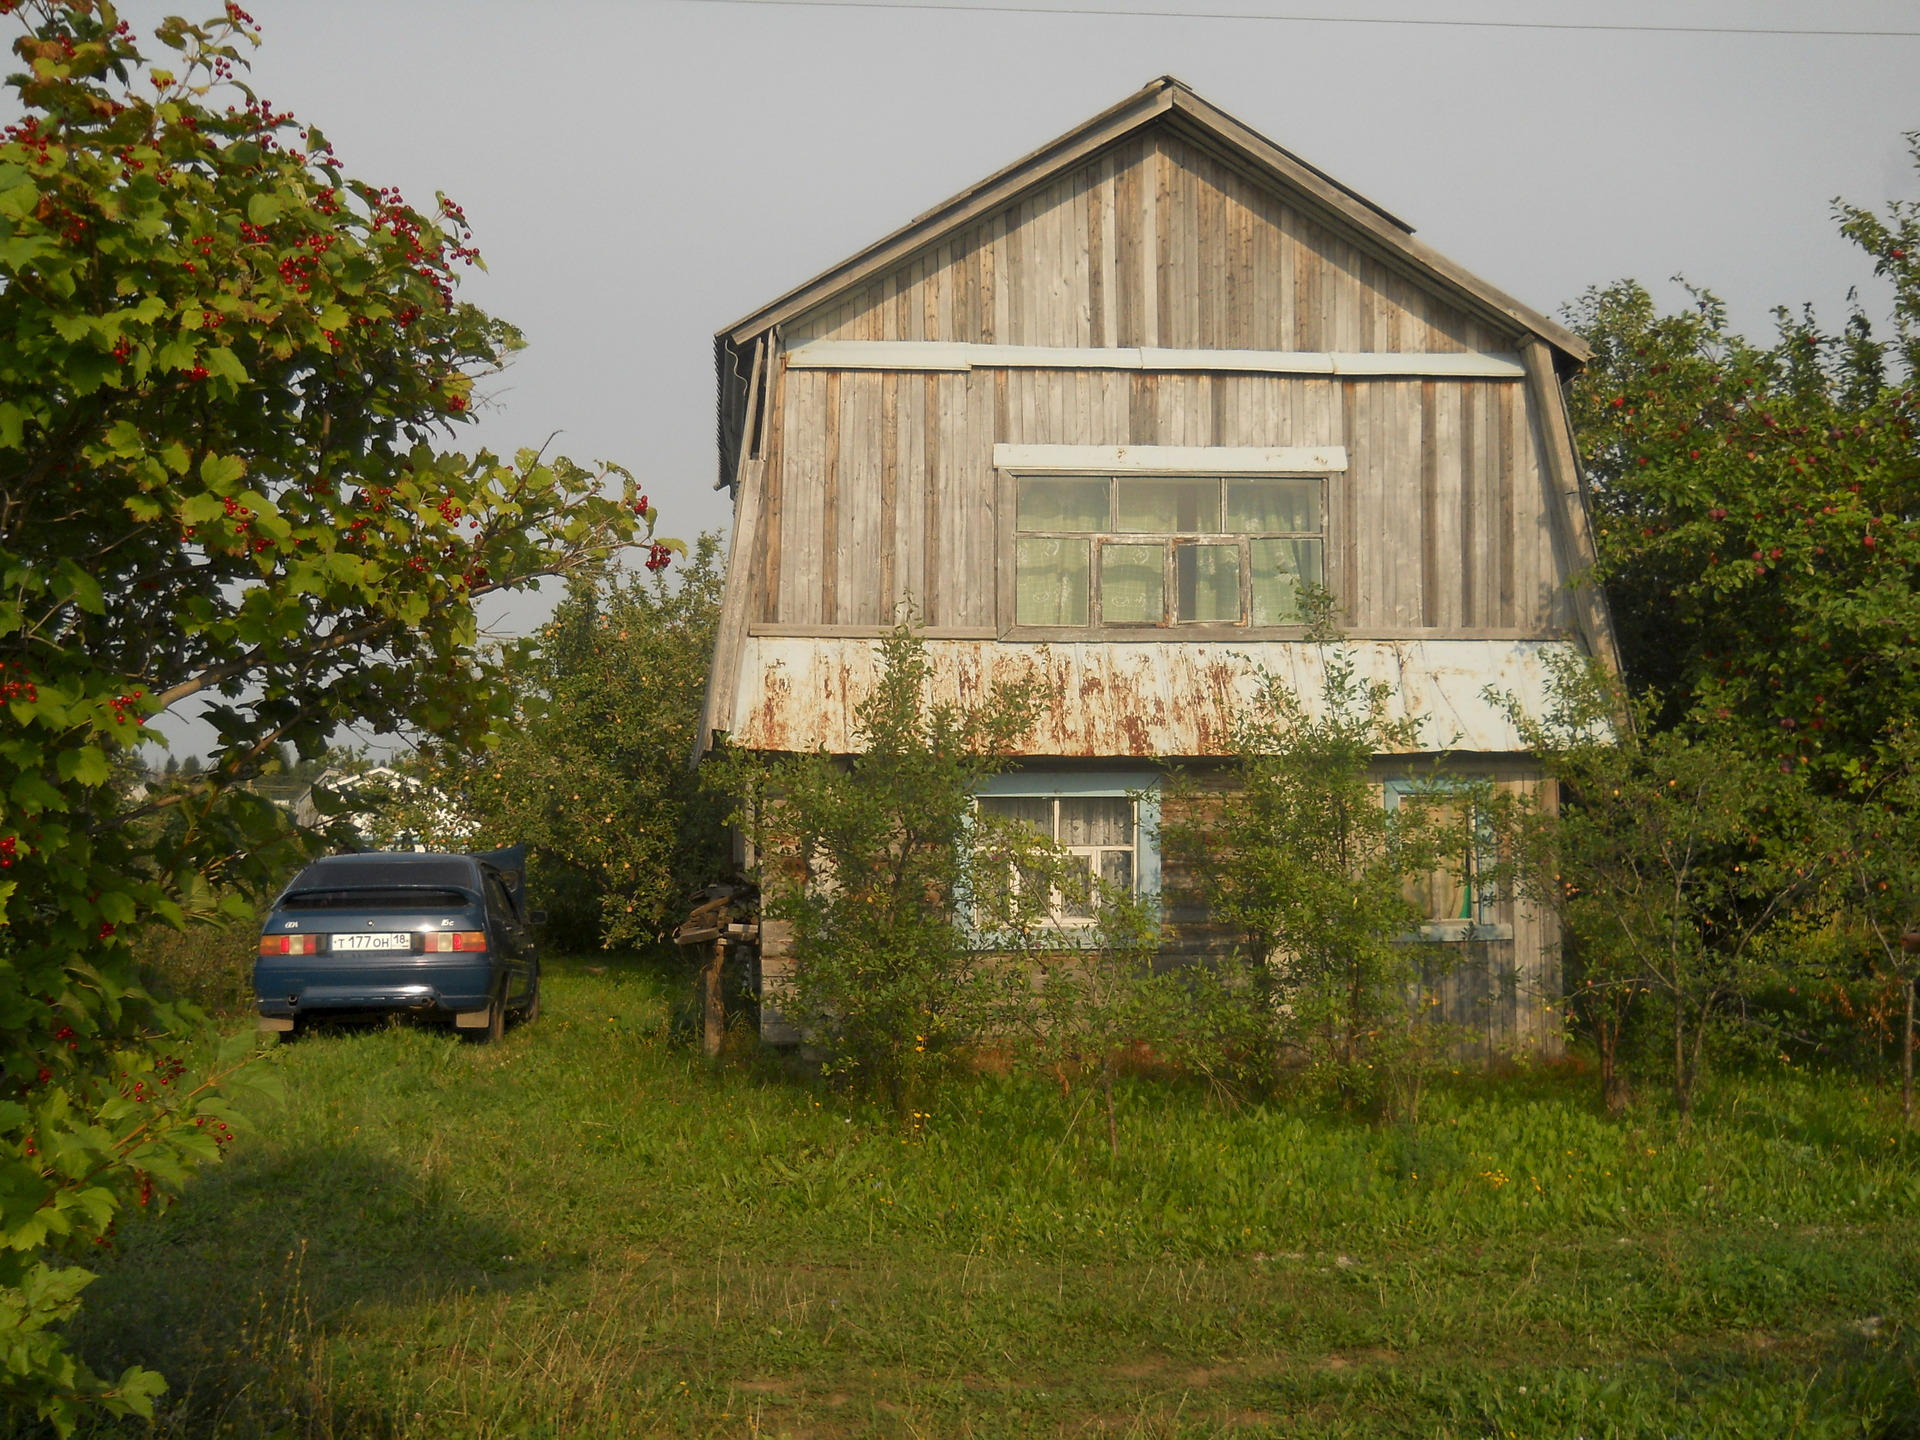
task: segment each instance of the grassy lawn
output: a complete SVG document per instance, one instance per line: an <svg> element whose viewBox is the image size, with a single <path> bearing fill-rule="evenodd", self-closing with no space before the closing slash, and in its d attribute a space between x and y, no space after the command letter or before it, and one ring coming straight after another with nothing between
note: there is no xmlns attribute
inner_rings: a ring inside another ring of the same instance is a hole
<svg viewBox="0 0 1920 1440"><path fill-rule="evenodd" d="M320 1038L283 1051L286 1096L163 1221L138 1225L90 1295L80 1340L97 1365L152 1364L174 1381L158 1432L168 1436L1586 1436L1920 1436L1920 1143L1901 1136L1888 1097L1830 1080L1721 1081L1687 1135L1652 1107L1624 1124L1597 1116L1589 1082L1554 1076L1466 1080L1431 1096L1418 1137L1290 1109L1221 1110L1193 1091L1143 1084L1124 1096L1117 1164L1096 1111L1050 1087L986 1079L951 1093L919 1131L743 1060L715 1080L668 1031L674 989L644 965L552 965L543 1020L491 1050L408 1029Z"/></svg>

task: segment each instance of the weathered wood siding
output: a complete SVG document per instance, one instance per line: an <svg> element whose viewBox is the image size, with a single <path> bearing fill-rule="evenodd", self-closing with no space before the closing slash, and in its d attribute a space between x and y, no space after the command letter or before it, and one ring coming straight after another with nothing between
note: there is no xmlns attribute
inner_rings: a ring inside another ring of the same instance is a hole
<svg viewBox="0 0 1920 1440"><path fill-rule="evenodd" d="M1224 159L1163 127L1129 139L999 214L954 235L883 278L830 303L788 327L789 344L815 339L919 340L1060 347L1144 346L1302 351L1453 351L1511 349L1510 342L1304 214Z"/></svg>
<svg viewBox="0 0 1920 1440"><path fill-rule="evenodd" d="M928 626L995 626L997 484L994 444L1347 446L1350 470L1330 481L1330 579L1348 602L1355 631L1488 629L1546 636L1573 625L1567 562L1553 531L1536 421L1522 383L1496 380L1332 380L1266 375L1131 374L1121 371L993 370L918 375L793 369L778 376L780 429L766 470L766 522L756 562L763 589L752 620L793 625L885 625L908 600Z"/></svg>
<svg viewBox="0 0 1920 1440"><path fill-rule="evenodd" d="M1568 560L1553 530L1540 428L1523 381L1476 379L1339 379L1308 376L982 368L954 374L775 368L753 624L885 625L905 602L931 627L993 627L996 623L996 443L1221 446L1347 446L1351 469L1331 481L1329 575L1356 632L1483 629L1544 636L1573 626ZM1361 351L1502 350L1514 345L1310 221L1203 149L1162 131L1138 137L872 285L797 322L782 337L786 349L813 339L938 340L985 344Z"/></svg>

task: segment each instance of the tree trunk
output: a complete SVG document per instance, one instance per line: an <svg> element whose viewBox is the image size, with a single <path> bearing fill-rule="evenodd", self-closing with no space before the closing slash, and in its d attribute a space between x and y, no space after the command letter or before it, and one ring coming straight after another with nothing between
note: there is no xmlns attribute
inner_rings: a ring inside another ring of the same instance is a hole
<svg viewBox="0 0 1920 1440"><path fill-rule="evenodd" d="M1905 988L1905 1008L1902 1053L1902 1108L1904 1125L1912 1129L1914 1118L1915 978L1909 976Z"/></svg>
<svg viewBox="0 0 1920 1440"><path fill-rule="evenodd" d="M1596 1038L1600 1053L1601 1084L1604 1110L1611 1117L1619 1117L1627 1108L1629 1089L1619 1068L1620 1023L1602 1020L1596 1027Z"/></svg>
<svg viewBox="0 0 1920 1440"><path fill-rule="evenodd" d="M1689 1116L1690 1110L1692 1085L1687 1063L1688 1059L1686 1043L1684 1009L1677 994L1674 1000L1674 1031L1675 1095L1677 1111L1683 1119Z"/></svg>

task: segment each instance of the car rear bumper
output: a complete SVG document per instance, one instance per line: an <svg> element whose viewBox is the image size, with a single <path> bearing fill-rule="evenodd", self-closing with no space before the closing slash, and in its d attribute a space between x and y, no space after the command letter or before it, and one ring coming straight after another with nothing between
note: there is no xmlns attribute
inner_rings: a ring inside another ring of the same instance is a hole
<svg viewBox="0 0 1920 1440"><path fill-rule="evenodd" d="M446 1016L486 1008L495 990L496 969L486 958L466 958L447 961L417 957L339 962L327 957L265 957L255 966L254 983L260 1016L290 1019L305 1015L343 1015L353 1013L412 1013L430 1016Z"/></svg>

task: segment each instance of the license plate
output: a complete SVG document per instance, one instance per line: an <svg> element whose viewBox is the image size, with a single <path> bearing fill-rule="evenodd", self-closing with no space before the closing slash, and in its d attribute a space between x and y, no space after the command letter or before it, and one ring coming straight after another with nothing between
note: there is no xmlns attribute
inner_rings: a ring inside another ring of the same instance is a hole
<svg viewBox="0 0 1920 1440"><path fill-rule="evenodd" d="M408 932L361 933L337 933L332 936L331 947L333 953L410 951L412 947L412 935Z"/></svg>

